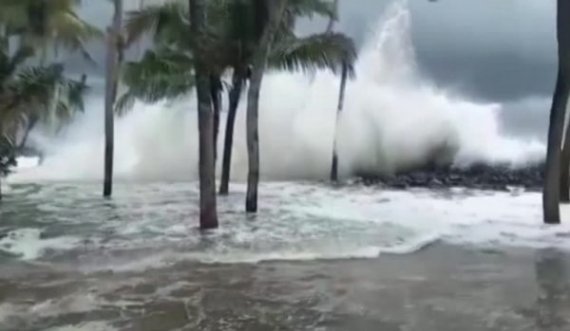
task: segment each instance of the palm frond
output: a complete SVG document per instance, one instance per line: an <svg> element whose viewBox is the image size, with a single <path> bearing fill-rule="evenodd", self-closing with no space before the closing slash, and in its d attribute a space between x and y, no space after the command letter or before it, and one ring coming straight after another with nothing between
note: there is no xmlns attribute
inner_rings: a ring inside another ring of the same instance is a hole
<svg viewBox="0 0 570 331"><path fill-rule="evenodd" d="M67 99L67 103L71 106L70 107L76 111L83 112L85 108L84 99L84 95L91 89L86 83L86 75L83 75L79 81L71 80L67 79L64 83L65 87L65 95Z"/></svg>
<svg viewBox="0 0 570 331"><path fill-rule="evenodd" d="M133 92L129 90L121 95L116 101L114 110L115 112L118 116L122 116L129 112L133 107L137 99L137 98Z"/></svg>
<svg viewBox="0 0 570 331"><path fill-rule="evenodd" d="M72 12L65 12L55 15L51 18L53 21L51 29L54 30L54 38L53 43L66 49L72 52L79 52L83 57L85 59L91 63L96 63L84 45L91 40L103 38L103 32L96 27L81 19L76 13L71 11Z"/></svg>
<svg viewBox="0 0 570 331"><path fill-rule="evenodd" d="M35 53L33 48L28 46L21 46L12 57L10 60L9 69L9 74L11 74L22 64L27 60L35 54L33 53Z"/></svg>
<svg viewBox="0 0 570 331"><path fill-rule="evenodd" d="M279 40L273 48L269 58L269 65L280 70L309 72L320 69L328 69L335 73L339 72L343 65L348 65L349 76L354 76L354 65L357 55L356 48L352 40L343 34L337 33L326 33L309 36L305 38L293 38L291 37Z"/></svg>
<svg viewBox="0 0 570 331"><path fill-rule="evenodd" d="M63 73L63 66L59 64L54 64L46 67L30 67L20 70L5 86L4 95L7 101L2 107L4 112L11 114L11 119L28 114L35 114L43 118L47 117L46 111L50 109L49 105L55 102L57 118L61 115L61 119L71 118L74 113L83 111L84 105L83 96L88 88L84 80L76 81L65 77Z"/></svg>
<svg viewBox="0 0 570 331"><path fill-rule="evenodd" d="M118 107L122 112L128 105L132 105L133 98L152 103L165 99L171 99L180 97L189 94L195 85L193 71L193 62L191 57L185 53L164 49L158 52L152 51L147 51L142 60L138 62L131 62L126 64L123 70L123 83L127 86L128 90L118 103Z"/></svg>
<svg viewBox="0 0 570 331"><path fill-rule="evenodd" d="M7 86L7 90L12 92L20 102L32 100L40 100L44 101L48 100L55 86L59 81L63 75L63 66L59 64L54 64L46 67L28 67L23 69L17 73L16 78L11 81Z"/></svg>
<svg viewBox="0 0 570 331"><path fill-rule="evenodd" d="M15 54L10 57L7 52L7 50L0 50L0 92L2 89L8 82L12 78L14 74L22 64L33 55L33 49L29 47L22 46L17 50Z"/></svg>
<svg viewBox="0 0 570 331"><path fill-rule="evenodd" d="M125 22L126 44L130 45L140 40L147 34L156 41L165 42L178 42L183 41L189 30L189 25L186 14L188 11L186 1L178 0L168 0L165 4L159 5L152 5L139 10L131 11L127 13Z"/></svg>

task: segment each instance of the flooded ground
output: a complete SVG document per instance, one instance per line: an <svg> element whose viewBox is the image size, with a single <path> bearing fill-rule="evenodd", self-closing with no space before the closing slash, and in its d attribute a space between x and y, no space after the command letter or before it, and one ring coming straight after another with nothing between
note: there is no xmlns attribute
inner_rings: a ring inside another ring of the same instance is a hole
<svg viewBox="0 0 570 331"><path fill-rule="evenodd" d="M254 330L396 330L401 331L514 330L570 331L570 226L543 226L540 217L540 194L521 191L495 192L460 189L395 191L357 185L333 186L315 183L264 183L260 189L260 213L256 216L243 214L244 187L236 185L233 194L219 201L221 229L207 233L197 231L197 193L195 183L118 183L113 200L101 199L99 183L46 183L39 184L13 184L0 208L0 331L62 330Z"/></svg>
<svg viewBox="0 0 570 331"><path fill-rule="evenodd" d="M559 252L546 250L512 250L501 252L441 245L434 245L420 252L404 256L384 255L374 259L336 260L322 260L295 262L265 262L257 264L222 264L180 263L167 267L137 272L109 272L85 273L46 266L11 263L3 265L0 279L0 318L2 330L131 330L135 331L182 330L347 330L424 331L488 330L519 331L570 331L570 256Z"/></svg>

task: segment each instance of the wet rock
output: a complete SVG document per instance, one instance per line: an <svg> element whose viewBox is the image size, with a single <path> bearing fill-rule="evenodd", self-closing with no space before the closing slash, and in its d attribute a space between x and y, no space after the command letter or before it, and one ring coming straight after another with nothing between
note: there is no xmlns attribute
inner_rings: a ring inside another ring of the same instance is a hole
<svg viewBox="0 0 570 331"><path fill-rule="evenodd" d="M542 185L544 164L537 164L519 168L515 168L505 165L493 165L475 164L468 167L454 167L448 166L436 167L432 167L405 172L390 176L373 175L365 174L358 176L364 185L378 185L398 189L404 189L410 187L442 188L449 187L463 187L487 190L498 190L503 191L508 190L513 187L522 187L528 190L539 190Z"/></svg>

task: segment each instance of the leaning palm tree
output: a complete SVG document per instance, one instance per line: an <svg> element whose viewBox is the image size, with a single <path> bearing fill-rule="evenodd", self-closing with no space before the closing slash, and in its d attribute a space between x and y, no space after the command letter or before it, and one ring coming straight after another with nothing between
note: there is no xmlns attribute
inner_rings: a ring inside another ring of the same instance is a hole
<svg viewBox="0 0 570 331"><path fill-rule="evenodd" d="M560 195L561 150L565 113L570 93L570 2L565 0L557 0L557 26L558 56L559 62L557 80L552 103L549 126L545 176L543 195L543 210L544 222L550 224L560 224L560 211L559 207Z"/></svg>

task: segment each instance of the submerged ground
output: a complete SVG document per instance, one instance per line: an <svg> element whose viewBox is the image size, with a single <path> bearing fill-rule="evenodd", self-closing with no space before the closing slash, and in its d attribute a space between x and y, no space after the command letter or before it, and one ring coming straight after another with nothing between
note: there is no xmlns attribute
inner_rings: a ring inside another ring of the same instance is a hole
<svg viewBox="0 0 570 331"><path fill-rule="evenodd" d="M261 188L259 216L248 216L243 213L244 186L233 186L233 194L219 201L221 229L203 235L197 231L197 191L194 183L118 183L113 200L100 199L100 183L75 183L13 184L0 208L0 329L17 331L40 330L379 330L417 331L498 330L511 331L529 330L570 331L570 226L543 227L540 220L540 194L516 189L506 192L481 191L461 188L397 191L355 184L341 186L313 183L264 183Z"/></svg>
<svg viewBox="0 0 570 331"><path fill-rule="evenodd" d="M372 259L289 262L266 262L258 264L204 264L187 262L148 271L115 273L111 272L87 273L50 267L45 265L5 264L0 275L0 313L1 329L18 331L33 330L238 330L258 331L273 330L319 330L452 331L463 330L562 331L570 329L570 256L553 251L511 250L502 252L440 245L435 245L420 252L403 256L387 255Z"/></svg>

